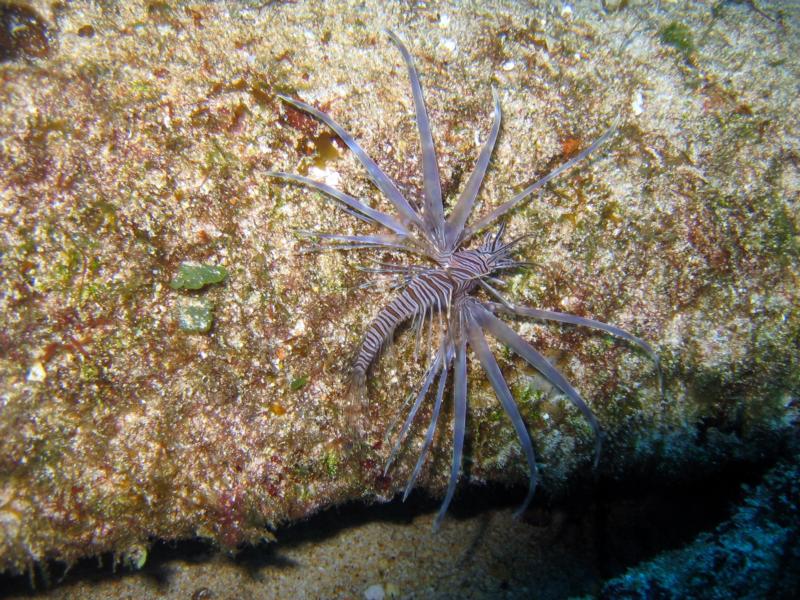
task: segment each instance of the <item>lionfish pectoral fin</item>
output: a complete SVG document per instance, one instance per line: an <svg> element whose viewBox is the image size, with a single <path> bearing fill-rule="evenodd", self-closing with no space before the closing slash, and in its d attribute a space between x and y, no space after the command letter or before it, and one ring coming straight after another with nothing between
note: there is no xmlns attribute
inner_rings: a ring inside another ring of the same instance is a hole
<svg viewBox="0 0 800 600"><path fill-rule="evenodd" d="M468 332L470 344L478 359L494 391L497 398L511 421L519 440L529 466L529 483L528 492L522 504L514 514L514 518L518 518L524 513L531 501L536 489L538 477L534 448L529 433L506 381L494 356L490 350L479 321L468 321ZM487 313L478 313L479 318Z"/></svg>
<svg viewBox="0 0 800 600"><path fill-rule="evenodd" d="M385 476L398 454L402 444L411 427L413 421L435 377L441 366L444 356L444 349L438 351L427 371L424 377L414 403L409 412L397 437L397 439L391 451L383 472Z"/></svg>
<svg viewBox="0 0 800 600"><path fill-rule="evenodd" d="M453 449L450 478L445 496L433 524L433 532L438 530L453 498L459 476L462 460L466 423L467 399L466 338L457 341L455 348L455 361L453 373Z"/></svg>
<svg viewBox="0 0 800 600"><path fill-rule="evenodd" d="M558 370L554 367L537 351L506 324L495 316L487 309L483 309L478 315L480 325L484 328L496 339L507 346L516 354L522 358L538 371L551 383L561 391L582 414L592 429L595 439L595 448L594 465L598 464L602 446L601 428L593 412L586 403L580 394Z"/></svg>

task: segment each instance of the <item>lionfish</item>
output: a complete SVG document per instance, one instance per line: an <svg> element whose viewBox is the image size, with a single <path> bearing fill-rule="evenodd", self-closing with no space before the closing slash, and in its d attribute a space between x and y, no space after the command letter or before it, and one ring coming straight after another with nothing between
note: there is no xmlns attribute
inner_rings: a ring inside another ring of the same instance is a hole
<svg viewBox="0 0 800 600"><path fill-rule="evenodd" d="M495 289L506 284L496 275L528 265L511 257L513 250L527 235L504 242L505 223L484 235L481 243L470 250L468 242L512 211L548 182L577 165L613 136L618 120L587 148L470 225L466 226L493 152L501 124L501 107L497 91L492 89L494 108L492 129L479 154L476 165L451 211L445 216L440 179L431 129L419 78L412 56L395 33L386 32L402 55L411 84L417 126L421 143L424 188L420 204L408 201L395 184L351 136L327 114L302 101L279 94L281 101L322 121L345 143L366 170L369 179L394 207L394 214L376 210L365 202L328 185L297 174L269 171L268 176L307 186L331 200L348 214L387 231L370 235L351 235L313 231L301 233L327 241L314 249L367 249L405 252L426 259L427 265L398 265L376 261L378 266L364 269L374 274L398 276L402 290L372 320L357 352L351 374L351 390L358 396L364 396L368 371L391 340L396 327L412 319L418 342L428 319L429 357L434 346L430 341L435 317L439 322L437 347L388 459L384 473L390 468L424 399L435 384L435 401L419 458L405 487L403 501L412 490L431 446L442 405L449 373L452 369L453 417L453 446L449 485L433 526L437 530L453 498L462 463L467 409L467 346L472 349L517 434L529 468L528 494L514 516L520 516L530 503L537 484L537 467L532 441L519 410L486 339L486 332L530 364L569 399L590 424L595 437L594 466L598 463L603 438L597 419L577 390L540 353L498 317L498 313L590 327L617 336L640 347L658 366L658 357L650 344L618 327L575 315L515 305ZM481 288L496 301L481 300L473 294Z"/></svg>

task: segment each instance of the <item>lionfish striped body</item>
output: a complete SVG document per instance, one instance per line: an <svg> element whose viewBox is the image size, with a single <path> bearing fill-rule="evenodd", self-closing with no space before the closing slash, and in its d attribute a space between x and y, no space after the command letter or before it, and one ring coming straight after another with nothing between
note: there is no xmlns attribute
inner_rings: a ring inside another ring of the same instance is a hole
<svg viewBox="0 0 800 600"><path fill-rule="evenodd" d="M417 318L424 319L425 315L439 313L448 308L453 301L468 293L478 284L477 280L490 274L494 269L492 256L478 250L468 250L454 253L446 265L442 268L428 270L411 278L401 293L379 312L368 328L354 364L352 375L355 381L362 383L370 366L390 339L397 326L410 319Z"/></svg>
<svg viewBox="0 0 800 600"><path fill-rule="evenodd" d="M386 32L402 54L410 79L422 149L424 191L422 207L408 202L393 182L342 127L326 114L305 103L280 95L284 102L319 119L332 129L363 164L372 183L383 193L395 209L394 215L377 210L363 201L320 182L290 173L271 172L267 175L307 186L337 203L340 209L362 220L385 228L389 233L366 235L305 232L328 242L317 249L370 249L406 252L426 259L432 266L380 264L379 268L364 268L372 273L401 277L403 290L375 316L367 330L352 367L351 389L364 396L367 374L398 326L411 319L416 325L418 343L427 320L430 341L435 317L441 322L434 350L429 350L430 362L386 464L388 471L423 401L433 390L434 404L420 455L406 487L404 499L413 488L433 439L448 379L452 371L453 415L453 453L449 485L433 527L437 529L453 497L461 466L466 424L467 400L467 347L471 348L517 433L529 467L529 486L527 495L517 514L521 514L532 498L537 479L535 455L529 433L485 337L485 331L535 368L568 398L590 423L595 435L595 465L600 456L601 430L593 413L576 389L539 353L496 315L501 313L590 327L617 336L642 348L658 366L657 354L645 341L620 328L594 320L563 313L513 305L490 284L504 285L496 276L500 271L525 265L510 258L513 247L526 236L503 243L504 225L486 236L475 250L463 247L476 234L488 228L554 178L578 164L614 134L616 122L590 146L471 225L466 226L490 159L500 128L501 112L499 98L494 90L494 123L471 175L449 214L445 217L439 174L430 126L417 73L411 55L395 34ZM500 302L480 300L474 293L479 286Z"/></svg>

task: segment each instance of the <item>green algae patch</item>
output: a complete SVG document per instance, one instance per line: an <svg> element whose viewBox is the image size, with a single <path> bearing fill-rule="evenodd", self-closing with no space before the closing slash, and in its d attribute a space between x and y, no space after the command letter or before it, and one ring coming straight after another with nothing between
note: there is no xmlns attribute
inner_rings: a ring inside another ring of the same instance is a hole
<svg viewBox="0 0 800 600"><path fill-rule="evenodd" d="M136 545L131 548L122 554L121 559L122 563L130 569L138 571L142 569L146 563L148 556L148 551L146 547L142 545Z"/></svg>
<svg viewBox="0 0 800 600"><path fill-rule="evenodd" d="M339 467L339 457L335 452L331 451L327 451L323 457L323 462L325 470L329 477L332 478L336 477Z"/></svg>
<svg viewBox="0 0 800 600"><path fill-rule="evenodd" d="M662 43L672 46L684 54L690 54L695 48L690 29L685 25L676 21L674 21L662 28L659 33Z"/></svg>
<svg viewBox="0 0 800 600"><path fill-rule="evenodd" d="M184 262L179 267L177 274L170 283L170 287L174 289L179 289L198 290L203 288L208 285L222 282L227 278L228 274L227 270L221 266L188 263Z"/></svg>
<svg viewBox="0 0 800 600"><path fill-rule="evenodd" d="M292 380L290 384L290 388L294 391L298 391L305 387L309 381L309 375L303 375Z"/></svg>
<svg viewBox="0 0 800 600"><path fill-rule="evenodd" d="M213 306L209 300L192 298L184 300L178 307L178 322L179 328L183 331L191 333L207 333L210 329L213 322Z"/></svg>

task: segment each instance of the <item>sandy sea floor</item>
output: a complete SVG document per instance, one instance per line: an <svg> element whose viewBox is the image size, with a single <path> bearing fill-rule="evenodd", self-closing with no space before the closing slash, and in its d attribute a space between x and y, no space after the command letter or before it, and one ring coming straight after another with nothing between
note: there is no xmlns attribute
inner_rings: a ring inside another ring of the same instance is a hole
<svg viewBox="0 0 800 600"><path fill-rule="evenodd" d="M113 557L84 560L66 574L59 565L52 565L49 589L38 570L39 591L32 591L26 577L8 580L8 598L90 599L279 599L288 598L333 599L392 598L557 599L599 594L604 582L639 561L690 542L699 531L712 528L729 515L734 501L741 497L740 481L757 482L764 465L756 465L745 473L703 482L693 487L646 489L634 486L606 489L595 487L584 493L594 501L585 503L578 498L551 509L533 508L520 520L511 515L524 489L476 488L460 495L439 532L431 532L437 502L414 495L405 504L398 501L376 506L351 505L330 510L277 532L278 542L244 549L235 555L222 553L201 541L154 545L141 571L122 565L112 568Z"/></svg>

